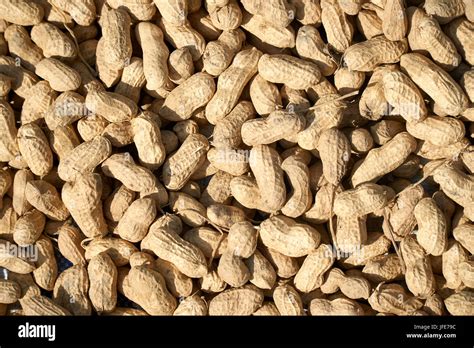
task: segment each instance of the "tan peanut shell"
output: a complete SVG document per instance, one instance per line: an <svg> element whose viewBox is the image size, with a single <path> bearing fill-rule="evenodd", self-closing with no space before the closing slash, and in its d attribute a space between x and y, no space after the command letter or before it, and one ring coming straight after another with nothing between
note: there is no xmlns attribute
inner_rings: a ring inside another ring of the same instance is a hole
<svg viewBox="0 0 474 348"><path fill-rule="evenodd" d="M209 304L209 315L215 316L216 315L251 315L262 305L264 297L262 291L251 285L246 285L245 287L230 289L223 292L212 299Z"/></svg>

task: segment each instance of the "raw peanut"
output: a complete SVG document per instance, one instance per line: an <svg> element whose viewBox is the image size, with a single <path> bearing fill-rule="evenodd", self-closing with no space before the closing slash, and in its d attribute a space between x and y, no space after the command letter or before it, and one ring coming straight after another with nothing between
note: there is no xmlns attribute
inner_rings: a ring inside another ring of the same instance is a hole
<svg viewBox="0 0 474 348"><path fill-rule="evenodd" d="M414 215L417 220L418 228L417 239L420 244L425 250L429 254L437 256L441 255L445 250L447 246L447 227L446 218L442 211L436 204L434 200L430 198L424 198L418 202L414 210Z"/></svg>
<svg viewBox="0 0 474 348"><path fill-rule="evenodd" d="M36 268L33 272L34 279L37 284L43 289L48 291L52 291L54 287L55 282L58 275L58 266L55 257L52 241L44 236L37 240L34 246L37 250L38 256L36 262Z"/></svg>
<svg viewBox="0 0 474 348"><path fill-rule="evenodd" d="M255 15L260 15L267 22L283 28L288 26L293 20L295 16L295 8L286 0L271 0L267 1L257 0L242 0L241 2L244 8L249 12Z"/></svg>
<svg viewBox="0 0 474 348"><path fill-rule="evenodd" d="M169 1L163 0L153 0L155 4L163 18L163 19L177 26L185 24L187 15L188 15L189 6L188 1L184 0L173 0Z"/></svg>
<svg viewBox="0 0 474 348"><path fill-rule="evenodd" d="M226 117L236 105L245 86L257 72L257 65L262 53L254 48L240 51L234 59L233 63L219 76L216 92L206 107L206 117L211 124L215 124Z"/></svg>
<svg viewBox="0 0 474 348"><path fill-rule="evenodd" d="M124 280L123 289L126 297L140 306L150 315L171 315L177 307L176 299L168 292L163 276L156 271L146 266L131 267L132 268Z"/></svg>
<svg viewBox="0 0 474 348"><path fill-rule="evenodd" d="M349 142L351 146L352 151L359 153L366 153L372 149L374 144L374 141L369 131L363 128L355 128L353 129L347 129L343 131Z"/></svg>
<svg viewBox="0 0 474 348"><path fill-rule="evenodd" d="M192 13L188 16L189 21L191 25L199 34L203 36L206 41L210 41L217 40L222 32L214 26L207 11L205 9L201 8L198 12Z"/></svg>
<svg viewBox="0 0 474 348"><path fill-rule="evenodd" d="M106 63L106 58L105 41L102 37L97 43L96 52L96 66L100 80L102 81L106 87L110 87L116 84L120 79L122 73L122 69L114 69ZM86 69L88 71L86 66L85 70Z"/></svg>
<svg viewBox="0 0 474 348"><path fill-rule="evenodd" d="M474 265L472 261L465 261L459 264L459 269L458 271L462 281L466 286L472 288L474 284Z"/></svg>
<svg viewBox="0 0 474 348"><path fill-rule="evenodd" d="M145 86L146 82L143 65L143 60L133 56L130 60L129 64L127 64L123 70L120 82L116 85L115 89L115 93L117 93L127 97L137 103L139 102L140 96L141 88Z"/></svg>
<svg viewBox="0 0 474 348"><path fill-rule="evenodd" d="M178 236L175 232L167 230L163 228L155 228L152 226L147 236L142 241L142 250L144 245L160 258L173 264L182 273L191 278L199 278L207 274L207 269L206 260L202 252L197 247Z"/></svg>
<svg viewBox="0 0 474 348"><path fill-rule="evenodd" d="M448 311L451 315L462 316L472 316L474 312L473 304L474 294L472 291L464 290L450 296L443 301Z"/></svg>
<svg viewBox="0 0 474 348"><path fill-rule="evenodd" d="M333 185L337 186L345 175L348 168L348 162L351 155L350 144L348 140L342 132L335 128L330 128L323 131L320 135L318 145L318 149L321 160L323 164L323 174L326 180Z"/></svg>
<svg viewBox="0 0 474 348"><path fill-rule="evenodd" d="M132 126L130 121L125 121L123 122L111 123L107 125L103 131L102 131L101 135L108 139L111 143L113 147L123 147L133 143L133 135Z"/></svg>
<svg viewBox="0 0 474 348"><path fill-rule="evenodd" d="M448 146L436 146L432 144L427 141L421 141L419 144L415 153L419 156L431 160L437 160L442 159L451 158L455 156L465 149L469 145L469 141L464 137L462 140L458 142Z"/></svg>
<svg viewBox="0 0 474 348"><path fill-rule="evenodd" d="M416 297L408 295L400 285L396 284L380 284L377 288L371 295L368 300L371 307L377 311L385 313L391 313L397 315L410 315L423 306L423 303Z"/></svg>
<svg viewBox="0 0 474 348"><path fill-rule="evenodd" d="M208 43L202 57L203 61L203 70L214 76L218 76L228 68L236 54L241 50L243 42L245 41L245 35L243 31L239 29L236 30L224 31L219 37L217 41L212 41Z"/></svg>
<svg viewBox="0 0 474 348"><path fill-rule="evenodd" d="M175 153L166 160L163 166L163 182L166 187L171 190L178 190L182 188L202 162L209 148L209 144L206 138L199 134L193 134L188 136L177 152Z"/></svg>
<svg viewBox="0 0 474 348"><path fill-rule="evenodd" d="M322 244L315 250L308 254L294 279L295 287L300 291L306 293L310 292L320 287L324 281L324 275L331 267L335 260L331 245L327 244Z"/></svg>
<svg viewBox="0 0 474 348"><path fill-rule="evenodd" d="M236 222L238 223L233 224L229 230L229 234L227 238L227 248L232 251L235 256L243 258L248 258L252 256L255 251L257 247L257 232L255 228L251 223L246 221Z"/></svg>
<svg viewBox="0 0 474 348"><path fill-rule="evenodd" d="M252 171L255 176L257 184L260 190L265 189L265 195L262 195L262 204L268 209L272 211L277 211L283 207L286 201L286 192L283 174L281 167L281 158L275 150L265 145L258 145L253 147L250 153L249 163Z"/></svg>
<svg viewBox="0 0 474 348"><path fill-rule="evenodd" d="M126 9L134 21L150 21L156 12L156 8L152 0L142 0L138 1L122 0L107 0L107 4L114 9L120 9L118 8Z"/></svg>
<svg viewBox="0 0 474 348"><path fill-rule="evenodd" d="M370 151L369 152L366 157L353 173L351 178L351 182L354 187L364 182L375 181L384 175L394 170L401 165L416 148L416 141L412 136L405 132L398 134L391 140L381 147Z"/></svg>
<svg viewBox="0 0 474 348"><path fill-rule="evenodd" d="M232 175L222 171L218 171L217 173L212 176L206 188L199 199L201 203L207 206L209 205L218 203L225 204L229 203L232 195L230 184L234 177Z"/></svg>
<svg viewBox="0 0 474 348"><path fill-rule="evenodd" d="M250 278L250 274L249 270L243 260L239 257L234 254L228 247L219 260L217 271L220 278L232 287L235 288L242 286L248 282Z"/></svg>
<svg viewBox="0 0 474 348"><path fill-rule="evenodd" d="M266 208L262 204L262 198L260 194L260 191L256 182L254 179L248 176L240 176L232 179L230 185L232 196L241 204L245 207L249 209L261 209L262 211L266 211Z"/></svg>
<svg viewBox="0 0 474 348"><path fill-rule="evenodd" d="M176 309L172 315L199 316L203 316L207 315L208 310L206 302L202 298L197 295L194 295L187 297L182 301L181 301Z"/></svg>
<svg viewBox="0 0 474 348"><path fill-rule="evenodd" d="M18 145L16 140L17 134L17 130L15 126L15 118L13 110L9 104L6 101L0 100L0 161L9 161L13 159L20 154Z"/></svg>
<svg viewBox="0 0 474 348"><path fill-rule="evenodd" d="M237 29L241 25L242 19L242 12L236 0L230 0L226 5L221 7L213 6L208 6L207 9L210 15L210 18L215 27L221 30L228 31Z"/></svg>
<svg viewBox="0 0 474 348"><path fill-rule="evenodd" d="M51 171L53 164L53 159L51 150L47 139L40 127L33 123L24 125L18 130L18 147L23 158L27 163L29 168L35 175L42 176L46 175Z"/></svg>
<svg viewBox="0 0 474 348"><path fill-rule="evenodd" d="M112 310L116 307L117 297L117 269L110 256L105 253L101 253L92 258L89 262L87 270L90 282L89 297L95 310L99 313Z"/></svg>
<svg viewBox="0 0 474 348"><path fill-rule="evenodd" d="M459 170L447 165L442 165L435 170L433 177L436 183L438 183L445 194L455 202L464 207L468 207L474 203L474 178L471 176L464 173Z"/></svg>
<svg viewBox="0 0 474 348"><path fill-rule="evenodd" d="M383 92L387 100L408 123L413 123L423 121L427 115L427 109L422 94L410 78L401 72L397 71L384 73L382 79Z"/></svg>
<svg viewBox="0 0 474 348"><path fill-rule="evenodd" d="M2 206L3 200L3 196L8 192L12 185L13 181L12 177L10 172L4 169L0 169L0 209Z"/></svg>
<svg viewBox="0 0 474 348"><path fill-rule="evenodd" d="M465 131L464 123L454 118L448 117L431 116L418 123L407 123L407 130L412 136L432 143L438 146L445 146L453 144L459 141L464 137Z"/></svg>
<svg viewBox="0 0 474 348"><path fill-rule="evenodd" d="M24 67L29 70L34 72L36 66L43 58L43 54L42 49L33 43L28 33L24 27L18 25L12 24L6 28L4 33L4 37L8 45L9 52L12 57L19 60Z"/></svg>
<svg viewBox="0 0 474 348"><path fill-rule="evenodd" d="M373 233L368 236L367 242L361 247L359 251L354 253L346 259L344 260L344 264L355 266L364 265L370 260L378 256L387 253L391 245L390 240L380 233Z"/></svg>
<svg viewBox="0 0 474 348"><path fill-rule="evenodd" d="M91 238L103 236L107 233L107 226L103 214L101 198L102 192L102 181L99 174L85 174L76 176L74 182L69 182L64 185L62 192L62 201L81 230L87 237Z"/></svg>
<svg viewBox="0 0 474 348"><path fill-rule="evenodd" d="M343 298L337 298L333 300L321 299L313 299L310 303L310 308L309 308L311 315L315 316L322 315L348 315L353 316L364 315L364 311L360 304L355 301L349 299Z"/></svg>
<svg viewBox="0 0 474 348"><path fill-rule="evenodd" d="M44 57L49 58L53 57L64 58L74 58L77 53L73 41L56 26L52 24L43 22L33 27L31 31L31 38L33 42L37 44L39 48L41 48Z"/></svg>
<svg viewBox="0 0 474 348"><path fill-rule="evenodd" d="M73 315L91 315L92 309L91 303L88 297L89 281L87 270L83 265L75 265L62 272L59 276L55 284L53 295L54 302L66 309Z"/></svg>
<svg viewBox="0 0 474 348"><path fill-rule="evenodd" d="M198 61L201 57L205 49L206 44L203 36L190 25L189 21L186 20L184 24L180 25L175 25L165 20L161 20L159 24L167 40L171 45L177 49L183 48L184 47L188 48L191 54L194 61Z"/></svg>
<svg viewBox="0 0 474 348"><path fill-rule="evenodd" d="M388 282L394 280L400 279L403 275L402 267L400 261L399 257L395 254L388 254L386 255L381 255L373 258L367 262L362 271L365 277L369 280L377 283L384 282Z"/></svg>
<svg viewBox="0 0 474 348"><path fill-rule="evenodd" d="M217 258L223 254L227 247L227 239L219 232L211 228L205 227L198 227L190 230L184 233L183 238L187 241L196 246L200 249L206 258Z"/></svg>
<svg viewBox="0 0 474 348"><path fill-rule="evenodd" d="M13 184L13 198L12 200L13 208L20 217L33 208L27 199L25 192L28 182L34 180L34 177L31 171L24 169L25 170L20 170L16 172L14 177Z"/></svg>
<svg viewBox="0 0 474 348"><path fill-rule="evenodd" d="M321 9L319 1L315 0L287 0L289 4L295 8L295 19L305 26L311 24L317 26L321 23Z"/></svg>
<svg viewBox="0 0 474 348"><path fill-rule="evenodd" d="M247 219L244 211L238 207L220 204L214 204L207 207L207 216L210 221L214 224L228 229L235 223L243 221Z"/></svg>
<svg viewBox="0 0 474 348"><path fill-rule="evenodd" d="M8 95L11 89L11 80L7 75L1 74L0 75L0 97L4 97Z"/></svg>
<svg viewBox="0 0 474 348"><path fill-rule="evenodd" d="M190 134L198 134L200 130L199 131L199 126L196 121L195 121L191 119L191 120L180 121L175 124L173 128L173 130L177 136L180 143L183 143ZM202 131L202 135L206 136L208 135L203 133Z"/></svg>
<svg viewBox="0 0 474 348"><path fill-rule="evenodd" d="M370 131L374 140L376 144L381 145L385 144L392 139L399 133L403 132L405 129L405 125L400 122L392 120L381 120L370 127Z"/></svg>
<svg viewBox="0 0 474 348"><path fill-rule="evenodd" d="M174 213L178 213L183 220L183 222L192 227L198 227L204 225L206 221L206 208L198 201L191 196L187 194L180 192L170 192L170 206Z"/></svg>
<svg viewBox="0 0 474 348"><path fill-rule="evenodd" d="M37 294L39 295L26 296L19 300L24 315L33 316L67 316L72 315L66 309L60 306L54 302L50 298Z"/></svg>
<svg viewBox="0 0 474 348"><path fill-rule="evenodd" d="M428 51L435 63L436 63L446 70L452 70L459 65L461 61L461 57L458 53L454 44L442 30L439 24L435 19L427 15L422 9L411 7L407 10L410 20L410 30L408 34L408 39L410 47L413 51Z"/></svg>
<svg viewBox="0 0 474 348"><path fill-rule="evenodd" d="M461 276L459 271L459 267L462 262L468 261L468 254L461 244L456 241L450 241L447 250L443 253L442 258L442 271L443 275L446 280L446 287L452 289L457 289L461 286L462 282Z"/></svg>
<svg viewBox="0 0 474 348"><path fill-rule="evenodd" d="M58 166L58 173L61 179L68 181L74 181L77 176L93 172L97 166L110 156L112 149L111 142L104 137L98 136L81 144L72 150L63 158L61 160Z"/></svg>
<svg viewBox="0 0 474 348"><path fill-rule="evenodd" d="M247 285L240 288L229 289L219 294L210 301L209 306L209 315L213 316L220 315L230 315L234 316L241 315L251 315L262 305L264 296L262 292L253 285Z"/></svg>
<svg viewBox="0 0 474 348"><path fill-rule="evenodd" d="M86 142L91 140L95 137L102 134L102 133L109 124L107 120L101 116L97 115L90 115L81 119L77 123L77 130L82 139Z"/></svg>
<svg viewBox="0 0 474 348"><path fill-rule="evenodd" d="M174 51L170 53L168 63L169 79L174 83L179 85L185 81L193 75L195 71L191 53L186 47L184 47Z"/></svg>
<svg viewBox="0 0 474 348"><path fill-rule="evenodd" d="M0 2L0 10L1 16L0 18L8 22L23 26L29 26L37 24L41 21L44 15L44 10L41 5L34 2L24 0L6 1L7 0Z"/></svg>
<svg viewBox="0 0 474 348"><path fill-rule="evenodd" d="M342 191L342 187L340 186L336 187L336 190L331 184L324 184L318 191L315 196L315 202L313 206L303 215L303 219L313 224L320 224L328 221L330 217L330 212L332 203L332 199L334 192L338 193Z"/></svg>
<svg viewBox="0 0 474 348"><path fill-rule="evenodd" d="M407 33L408 29L408 22L407 15L405 9L405 5L403 0L387 0L383 9L383 16L381 17L382 23L383 33L388 39L392 41L396 41L404 39Z"/></svg>
<svg viewBox="0 0 474 348"><path fill-rule="evenodd" d="M137 106L131 99L116 93L103 91L99 91L90 91L87 95L85 101L86 107L94 113L98 114L106 119L110 122L120 122L129 121L138 114Z"/></svg>
<svg viewBox="0 0 474 348"><path fill-rule="evenodd" d="M390 208L390 215L388 221L385 220L382 226L383 230L387 237L391 237L393 233L393 238L397 241L411 233L416 228L416 220L413 211L418 202L422 199L425 194L423 187L421 185L417 185L398 194L400 195L395 199L394 203ZM390 223L392 233L389 230L388 222Z"/></svg>
<svg viewBox="0 0 474 348"><path fill-rule="evenodd" d="M465 248L472 254L473 254L474 248L474 239L473 237L474 225L470 224L466 223L468 224L461 224L454 228L453 233L454 238Z"/></svg>
<svg viewBox="0 0 474 348"><path fill-rule="evenodd" d="M366 243L367 237L366 216L357 217L349 216L347 217L337 217L337 223L336 240L338 248L343 252L348 253L357 253L361 246Z"/></svg>
<svg viewBox="0 0 474 348"><path fill-rule="evenodd" d="M463 0L464 5L465 9L465 15L470 22L474 22L474 7L471 1L467 0Z"/></svg>
<svg viewBox="0 0 474 348"><path fill-rule="evenodd" d="M359 109L360 115L364 118L375 121L390 113L390 105L386 99L384 93L382 81L384 74L397 70L394 65L387 65L389 66L376 67L365 90L362 93L359 103ZM396 122L394 121L386 121L389 122Z"/></svg>
<svg viewBox="0 0 474 348"><path fill-rule="evenodd" d="M59 95L45 113L44 116L48 128L53 131L58 127L70 125L87 115L87 110L84 103L85 99L83 96L75 92L67 91Z"/></svg>
<svg viewBox="0 0 474 348"><path fill-rule="evenodd" d="M29 89L39 81L35 74L23 68L11 57L4 56L0 56L0 74L6 75L7 77L11 78L11 88L16 94L22 98L28 97L29 93Z"/></svg>
<svg viewBox="0 0 474 348"><path fill-rule="evenodd" d="M116 266L119 267L123 266L129 263L129 260L132 254L133 254L138 250L135 246L129 242L119 238L104 237L102 238L94 238L89 244L85 246L85 256L86 260L89 260L103 252L107 253L112 259Z"/></svg>
<svg viewBox="0 0 474 348"><path fill-rule="evenodd" d="M34 207L51 219L57 221L64 221L69 217L69 213L61 199L55 187L47 182L42 180L32 180L27 182L25 190L25 199Z"/></svg>
<svg viewBox="0 0 474 348"><path fill-rule="evenodd" d="M270 144L276 141L295 135L305 128L305 120L297 114L283 110L272 111L268 117L264 118L249 120L243 123L241 130L242 139L245 144L250 146Z"/></svg>
<svg viewBox="0 0 474 348"><path fill-rule="evenodd" d="M348 94L357 91L361 88L364 83L365 79L365 73L357 71L352 71L347 68L344 67L337 69L334 75L334 83L337 90L340 94Z"/></svg>
<svg viewBox="0 0 474 348"><path fill-rule="evenodd" d="M82 43L90 40L94 40L97 36L98 32L98 29L96 25L92 24L91 25L83 26L79 25L75 26L72 30L75 36L77 41L81 44Z"/></svg>
<svg viewBox="0 0 474 348"><path fill-rule="evenodd" d="M21 289L20 285L15 282L11 280L5 279L0 279L0 303L5 304L12 304L18 301L21 295Z"/></svg>
<svg viewBox="0 0 474 348"><path fill-rule="evenodd" d="M418 86L434 100L439 108L448 114L454 116L458 115L467 108L467 97L464 93L461 88L449 75L449 74L435 64L429 59L417 53L409 53L402 56L400 60L400 64L402 68Z"/></svg>
<svg viewBox="0 0 474 348"><path fill-rule="evenodd" d="M277 251L287 256L294 257L299 257L307 255L316 249L320 243L321 237L319 231L308 225L299 223L292 219L281 215L277 215L265 220L260 227L260 236L264 245Z"/></svg>
<svg viewBox="0 0 474 348"><path fill-rule="evenodd" d="M275 24L273 20L269 22L259 15L252 15L244 11L242 21L242 28L252 34L264 43L268 44L274 47L283 48L293 48L295 45L295 31L291 26L285 27L281 27Z"/></svg>
<svg viewBox="0 0 474 348"><path fill-rule="evenodd" d="M168 69L167 60L169 56L169 50L164 42L163 33L158 26L148 22L141 22L136 26L135 31L136 37L142 48L143 52L143 67L148 89L155 90L164 87L168 78Z"/></svg>
<svg viewBox="0 0 474 348"><path fill-rule="evenodd" d="M322 8L321 17L322 23L327 35L327 39L330 46L338 52L342 53L351 45L354 29L347 16L343 11L337 2L337 0L321 0L321 10Z"/></svg>
<svg viewBox="0 0 474 348"><path fill-rule="evenodd" d="M137 165L129 153L122 153L113 155L103 162L101 167L103 172L106 176L114 178L120 181L124 186L133 191L145 194L152 192L158 185L157 180L150 170Z"/></svg>
<svg viewBox="0 0 474 348"><path fill-rule="evenodd" d="M181 84L169 94L159 112L160 116L165 119L171 121L182 121L190 118L197 109L206 105L212 98L216 90L215 83L211 75L203 72L195 74Z"/></svg>
<svg viewBox="0 0 474 348"><path fill-rule="evenodd" d="M162 142L160 129L156 123L151 119L147 117L142 116L132 119L131 123L133 134L134 143L138 151L140 162L142 165L152 170L159 168L163 164L166 154L164 146Z"/></svg>
<svg viewBox="0 0 474 348"><path fill-rule="evenodd" d="M144 199L139 199L132 203L125 212L120 220L116 229L116 233L123 239L127 240L133 243L141 241L146 235L150 226L156 217L156 206L154 201L149 198L142 198Z"/></svg>
<svg viewBox="0 0 474 348"><path fill-rule="evenodd" d="M406 41L391 41L383 36L378 36L371 39L350 46L344 53L343 59L349 70L352 70L366 72L373 71L378 66L384 64L396 63L400 61L400 57L407 51L408 46Z"/></svg>
<svg viewBox="0 0 474 348"><path fill-rule="evenodd" d="M304 214L310 208L312 201L312 196L310 188L310 174L307 165L298 159L290 156L282 162L281 166L283 170L287 174L292 190L290 193L287 201L281 210L283 214L289 217L295 218Z"/></svg>
<svg viewBox="0 0 474 348"><path fill-rule="evenodd" d="M63 224L58 230L58 247L61 254L74 265L85 264L85 252L81 245L82 240L84 239L84 235L80 231L80 230L71 225Z"/></svg>
<svg viewBox="0 0 474 348"><path fill-rule="evenodd" d="M278 276L284 278L289 278L295 275L298 271L300 267L296 259L287 256L282 254L275 250L265 247L259 246L259 251L261 251L265 258L272 264L276 271Z"/></svg>
<svg viewBox="0 0 474 348"><path fill-rule="evenodd" d="M220 279L218 275L216 270L212 270L199 280L199 281L201 288L202 291L206 293L218 293L222 292L226 289L227 285L222 279Z"/></svg>
<svg viewBox="0 0 474 348"><path fill-rule="evenodd" d="M301 316L305 315L301 298L298 292L290 285L286 284L284 285L280 285L276 287L273 293L273 299L278 310L282 315Z"/></svg>
<svg viewBox="0 0 474 348"><path fill-rule="evenodd" d="M364 35L366 39L370 39L376 36L383 34L382 24L382 20L377 15L375 11L372 11L363 9L359 11L356 19L357 21L357 27L359 31Z"/></svg>
<svg viewBox="0 0 474 348"><path fill-rule="evenodd" d="M76 90L80 87L81 81L81 77L77 71L60 61L54 58L43 58L36 66L36 74L47 81L48 81L52 89L59 92L70 91Z"/></svg>
<svg viewBox="0 0 474 348"><path fill-rule="evenodd" d="M49 133L50 146L53 152L57 154L59 158L63 158L81 143L73 127L71 126L58 126L53 132Z"/></svg>
<svg viewBox="0 0 474 348"><path fill-rule="evenodd" d="M464 15L464 5L462 0L455 0L451 1L447 0L426 0L423 7L428 14L432 16L441 24L445 24L449 22L455 18Z"/></svg>
<svg viewBox="0 0 474 348"><path fill-rule="evenodd" d="M315 84L318 83L321 78L321 73L318 67L315 63L309 62L292 56L281 54L270 55L264 54L259 61L258 66L258 73L266 80L273 83L282 83L291 88L296 89L306 89Z"/></svg>
<svg viewBox="0 0 474 348"><path fill-rule="evenodd" d="M219 170L224 171L234 176L239 176L244 174L249 171L249 151L245 150L228 148L211 148L207 154L207 159L210 163L216 170L206 174L205 176L212 175L215 171Z"/></svg>
<svg viewBox="0 0 474 348"><path fill-rule="evenodd" d="M92 24L92 23L96 17L96 8L94 0L80 0L72 2L65 0L52 0L51 4L63 11L67 12L74 20L77 24L86 26Z"/></svg>
<svg viewBox="0 0 474 348"><path fill-rule="evenodd" d="M334 201L334 213L338 216L344 217L355 216L362 216L373 212L386 206L390 197L386 187L385 187L371 183L364 183L359 185L354 189L347 190L336 195Z"/></svg>
<svg viewBox="0 0 474 348"><path fill-rule="evenodd" d="M124 9L108 9L101 16L100 24L102 29L103 48L105 55L104 59L111 69L122 69L128 65L132 56L132 47L130 35L130 31L131 21L130 17Z"/></svg>
<svg viewBox="0 0 474 348"><path fill-rule="evenodd" d="M275 302L264 302L262 306L257 311L253 313L253 316L280 316L280 314L274 303Z"/></svg>
<svg viewBox="0 0 474 348"><path fill-rule="evenodd" d="M244 101L238 103L232 111L222 120L216 123L213 133L212 145L218 148L234 148L239 146L242 142L241 131L242 124L248 120L253 118L255 113L254 108L250 102Z"/></svg>
<svg viewBox="0 0 474 348"><path fill-rule="evenodd" d="M245 259L244 261L250 273L250 277L249 281L256 286L261 289L272 289L276 281L276 273L273 267L269 261L257 250L250 258Z"/></svg>
<svg viewBox="0 0 474 348"><path fill-rule="evenodd" d="M39 211L34 209L27 212L17 220L12 232L15 243L22 247L34 244L36 240L40 237L44 229L46 220L44 215Z"/></svg>
<svg viewBox="0 0 474 348"><path fill-rule="evenodd" d="M143 252L137 251L130 256L130 258L129 262L131 267L146 265L153 267L157 266L155 265L151 265L155 262L155 258L151 255L147 253Z"/></svg>
<svg viewBox="0 0 474 348"><path fill-rule="evenodd" d="M253 79L250 84L250 95L252 103L256 110L259 115L267 115L282 107L282 103L280 94L278 89L275 84L273 84L263 79L260 75L256 75ZM231 114L229 114L223 121L216 123L218 124L224 121L229 118Z"/></svg>
<svg viewBox="0 0 474 348"><path fill-rule="evenodd" d="M472 46L470 38L474 32L474 23L463 18L460 18L453 21L446 26L446 33L453 42L461 56L470 64L472 65L474 61L474 50Z"/></svg>

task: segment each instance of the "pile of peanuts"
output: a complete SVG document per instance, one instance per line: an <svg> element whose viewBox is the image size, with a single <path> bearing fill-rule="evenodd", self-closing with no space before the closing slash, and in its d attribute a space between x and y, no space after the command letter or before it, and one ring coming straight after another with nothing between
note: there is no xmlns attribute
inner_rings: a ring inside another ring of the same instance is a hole
<svg viewBox="0 0 474 348"><path fill-rule="evenodd" d="M474 315L474 27L474 1L463 0L0 0L0 315ZM67 259L69 268L57 267Z"/></svg>

